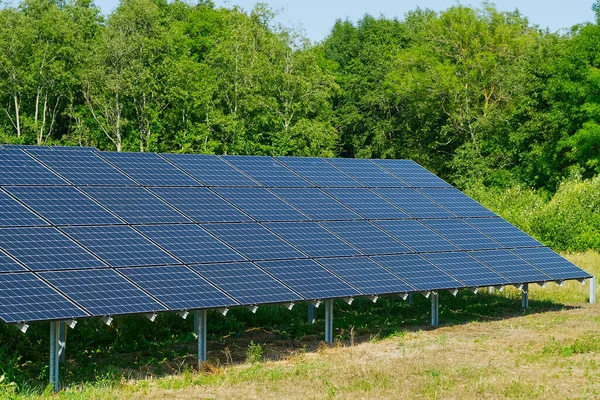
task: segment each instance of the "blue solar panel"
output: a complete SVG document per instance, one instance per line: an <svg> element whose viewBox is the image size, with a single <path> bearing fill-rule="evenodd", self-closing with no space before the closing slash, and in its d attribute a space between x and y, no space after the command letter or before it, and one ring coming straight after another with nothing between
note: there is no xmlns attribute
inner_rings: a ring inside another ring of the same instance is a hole
<svg viewBox="0 0 600 400"><path fill-rule="evenodd" d="M105 265L88 252L54 228L1 228L0 233L0 248L25 265L33 271L61 269L90 268L104 267Z"/></svg>
<svg viewBox="0 0 600 400"><path fill-rule="evenodd" d="M100 152L100 156L144 186L202 186L199 182L191 178L187 175L160 156L154 153L133 153L111 152Z"/></svg>
<svg viewBox="0 0 600 400"><path fill-rule="evenodd" d="M361 253L342 241L321 226L314 222L280 222L278 223L266 223L265 226L290 243L311 257L346 256L358 255Z"/></svg>
<svg viewBox="0 0 600 400"><path fill-rule="evenodd" d="M333 232L338 236L358 249L363 253L367 255L405 253L409 253L413 251L401 243L379 229L367 221L341 221L339 222L325 222L321 224Z"/></svg>
<svg viewBox="0 0 600 400"><path fill-rule="evenodd" d="M492 212L464 194L458 190L453 188L444 189L442 188L424 188L419 190L420 192L441 205L459 217L492 217L497 215Z"/></svg>
<svg viewBox="0 0 600 400"><path fill-rule="evenodd" d="M2 167L2 172L0 175L0 185L68 185L65 181L23 151L19 150L0 149L0 164Z"/></svg>
<svg viewBox="0 0 600 400"><path fill-rule="evenodd" d="M471 257L467 253L461 252L453 253L433 253L423 254L424 257L469 287L476 287L502 285L510 283L509 281L480 262Z"/></svg>
<svg viewBox="0 0 600 400"><path fill-rule="evenodd" d="M91 200L75 188L71 187L8 187L4 188L20 201L48 220L54 225L81 225L104 224L120 224L122 221Z"/></svg>
<svg viewBox="0 0 600 400"><path fill-rule="evenodd" d="M220 156L225 160L261 184L266 187L311 187L313 185L296 174L271 157L263 156Z"/></svg>
<svg viewBox="0 0 600 400"><path fill-rule="evenodd" d="M238 207L243 211L254 218L259 221L297 221L308 220L309 218L299 212L264 188L213 188L214 191Z"/></svg>
<svg viewBox="0 0 600 400"><path fill-rule="evenodd" d="M193 272L187 266L161 266L157 267L127 268L118 270L133 282L172 310L187 310L211 308L226 307L238 305L234 300L219 290L204 279Z"/></svg>
<svg viewBox="0 0 600 400"><path fill-rule="evenodd" d="M363 217L369 219L397 219L410 218L410 216L388 202L367 188L332 188L325 191L358 213Z"/></svg>
<svg viewBox="0 0 600 400"><path fill-rule="evenodd" d="M311 260L306 259L304 260L288 260L260 262L259 265L285 284L306 299L326 299L359 296L361 293L315 262Z"/></svg>
<svg viewBox="0 0 600 400"><path fill-rule="evenodd" d="M154 188L150 190L195 222L249 222L253 220L207 188L201 188Z"/></svg>
<svg viewBox="0 0 600 400"><path fill-rule="evenodd" d="M7 323L15 323L46 320L62 320L87 316L89 315L34 275L33 273L12 273L10 274L0 274L0 319Z"/></svg>
<svg viewBox="0 0 600 400"><path fill-rule="evenodd" d="M260 186L258 183L247 177L218 157L213 155L181 154L160 154L165 158L198 180L209 186Z"/></svg>
<svg viewBox="0 0 600 400"><path fill-rule="evenodd" d="M551 280L550 276L545 274L508 250L486 250L480 251L469 252L472 256L481 261L514 283L541 282Z"/></svg>
<svg viewBox="0 0 600 400"><path fill-rule="evenodd" d="M302 300L302 298L278 281L252 263L246 262L240 263L204 264L190 267L227 293L243 305L252 305L256 304L288 302Z"/></svg>
<svg viewBox="0 0 600 400"><path fill-rule="evenodd" d="M361 217L320 190L316 188L275 188L270 190L285 200L314 220L351 220L360 219Z"/></svg>
<svg viewBox="0 0 600 400"><path fill-rule="evenodd" d="M297 258L306 257L304 255L259 224L255 223L240 224L234 223L232 224L213 224L203 225L203 227L218 237L237 251L251 260L263 260L274 259Z"/></svg>
<svg viewBox="0 0 600 400"><path fill-rule="evenodd" d="M451 185L441 179L412 160L378 159L380 160L372 160L405 182L412 187L451 187Z"/></svg>
<svg viewBox="0 0 600 400"><path fill-rule="evenodd" d="M425 220L421 222L431 228L441 235L455 244L463 250L473 250L496 249L502 248L503 246L484 235L481 232L459 219L447 219L443 220Z"/></svg>
<svg viewBox="0 0 600 400"><path fill-rule="evenodd" d="M85 227L80 226L62 228L66 233L113 267L140 266L179 264L179 262L137 232L129 226L93 226Z"/></svg>
<svg viewBox="0 0 600 400"><path fill-rule="evenodd" d="M88 146L81 146L75 145L73 146L52 146L51 148L56 151L97 151L98 149L94 147Z"/></svg>
<svg viewBox="0 0 600 400"><path fill-rule="evenodd" d="M588 278L592 276L576 266L558 254L546 247L542 247L540 248L527 248L511 250L516 254L539 269L543 272L552 277L553 280Z"/></svg>
<svg viewBox="0 0 600 400"><path fill-rule="evenodd" d="M98 269L92 270L55 271L40 273L41 277L45 279L94 316L101 316L166 311L166 308L134 285L114 270L110 269Z"/></svg>
<svg viewBox="0 0 600 400"><path fill-rule="evenodd" d="M400 241L409 246L417 252L453 251L458 250L458 248L434 232L415 220L391 220L389 221L377 221L376 224Z"/></svg>
<svg viewBox="0 0 600 400"><path fill-rule="evenodd" d="M89 187L81 189L87 194L93 198L99 203L128 223L133 224L172 223L189 223L191 221L144 188L139 187L135 188L117 187Z"/></svg>
<svg viewBox="0 0 600 400"><path fill-rule="evenodd" d="M137 186L136 183L103 160L92 151L64 151L42 150L28 150L28 152L34 156L61 176L66 179L74 185L81 186L107 186L111 185L126 186Z"/></svg>
<svg viewBox="0 0 600 400"><path fill-rule="evenodd" d="M49 224L30 211L20 203L1 190L0 191L0 226L4 227L21 226L46 226ZM5 189L9 189L7 186Z"/></svg>
<svg viewBox="0 0 600 400"><path fill-rule="evenodd" d="M326 160L337 167L342 171L367 187L406 187L406 184L368 159L346 158L332 158Z"/></svg>
<svg viewBox="0 0 600 400"><path fill-rule="evenodd" d="M7 149L12 149L16 150L25 149L34 149L49 150L53 149L49 146L41 145L30 145L10 144L3 144L3 147Z"/></svg>
<svg viewBox="0 0 600 400"><path fill-rule="evenodd" d="M27 269L16 262L8 256L2 251L0 249L0 273L20 271L27 271Z"/></svg>
<svg viewBox="0 0 600 400"><path fill-rule="evenodd" d="M294 171L317 186L322 187L362 187L363 185L348 176L321 158L295 157L276 157L277 160L286 165Z"/></svg>
<svg viewBox="0 0 600 400"><path fill-rule="evenodd" d="M447 289L454 289L464 287L464 285L419 255L415 254L399 254L401 255L378 256L372 258L389 270L420 291L429 291Z"/></svg>
<svg viewBox="0 0 600 400"><path fill-rule="evenodd" d="M391 273L366 257L353 257L349 258L329 258L319 259L318 262L367 295L377 295L408 292L415 291L415 289L399 279Z"/></svg>
<svg viewBox="0 0 600 400"><path fill-rule="evenodd" d="M463 220L476 228L487 236L506 247L512 248L525 247L539 247L543 246L541 243L524 233L513 225L506 221L500 218L468 218Z"/></svg>
<svg viewBox="0 0 600 400"><path fill-rule="evenodd" d="M393 204L405 211L415 218L452 218L456 216L444 209L421 194L414 189L408 188L391 188L387 189L376 189L375 191Z"/></svg>
<svg viewBox="0 0 600 400"><path fill-rule="evenodd" d="M149 238L160 246L185 263L196 263L215 262L238 261L244 260L244 258L215 238L200 227L196 225L147 225L135 227Z"/></svg>

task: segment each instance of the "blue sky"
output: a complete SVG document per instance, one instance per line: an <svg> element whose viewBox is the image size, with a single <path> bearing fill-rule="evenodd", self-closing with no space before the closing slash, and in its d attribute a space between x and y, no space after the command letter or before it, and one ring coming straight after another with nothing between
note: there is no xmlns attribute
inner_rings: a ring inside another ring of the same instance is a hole
<svg viewBox="0 0 600 400"><path fill-rule="evenodd" d="M419 7L441 11L459 2L451 0L424 0L418 1L369 0L365 1L347 0L305 0L301 1L281 0L263 0L273 8L282 10L276 21L289 26L301 26L305 31L306 35L314 41L322 40L329 32L336 19L340 18L355 21L359 19L366 13L376 16L382 15L402 18L406 12ZM498 0L494 2L499 10L510 11L517 9L528 18L531 23L554 31L570 27L575 24L594 20L594 14L591 8L594 0L547 0L543 1L535 0L531 1L517 0ZM256 0L214 0L216 5L229 7L233 5L238 5L247 10L251 10ZM103 11L108 14L116 5L118 0L95 0ZM475 2L463 1L462 4L479 6L481 2Z"/></svg>

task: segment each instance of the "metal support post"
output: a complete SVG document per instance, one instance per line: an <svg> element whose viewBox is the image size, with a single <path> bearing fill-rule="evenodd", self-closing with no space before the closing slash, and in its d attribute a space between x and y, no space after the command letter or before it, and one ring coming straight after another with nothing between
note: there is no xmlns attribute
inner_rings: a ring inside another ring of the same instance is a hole
<svg viewBox="0 0 600 400"><path fill-rule="evenodd" d="M330 299L325 301L325 343L333 343L333 301L334 300Z"/></svg>
<svg viewBox="0 0 600 400"><path fill-rule="evenodd" d="M315 310L316 308L314 304L310 303L308 305L308 323L310 324L314 324L316 320L315 315Z"/></svg>
<svg viewBox="0 0 600 400"><path fill-rule="evenodd" d="M522 307L523 309L527 309L529 308L528 293L528 289L529 285L527 283L523 285L522 290Z"/></svg>
<svg viewBox="0 0 600 400"><path fill-rule="evenodd" d="M488 288L488 292L491 294L493 294L495 291L495 287L491 286Z"/></svg>
<svg viewBox="0 0 600 400"><path fill-rule="evenodd" d="M414 295L413 293L409 293L406 301L407 301L408 304L412 304L413 303L413 299Z"/></svg>
<svg viewBox="0 0 600 400"><path fill-rule="evenodd" d="M50 383L53 387L53 391L57 392L59 388L59 338L60 322L56 321L51 321L50 324L50 374L49 379Z"/></svg>
<svg viewBox="0 0 600 400"><path fill-rule="evenodd" d="M195 324L195 331L197 335L198 345L198 369L201 369L202 365L207 359L206 343L207 331L207 310L200 310L195 312L194 322Z"/></svg>
<svg viewBox="0 0 600 400"><path fill-rule="evenodd" d="M432 292L431 297L431 325L436 328L439 324L439 308L438 293L436 292Z"/></svg>
<svg viewBox="0 0 600 400"><path fill-rule="evenodd" d="M590 278L589 279L589 303L592 304L596 304L596 277L594 276Z"/></svg>
<svg viewBox="0 0 600 400"><path fill-rule="evenodd" d="M65 321L60 321L59 326L59 347L58 351L59 357L59 363L64 363L66 359L66 351L67 327Z"/></svg>

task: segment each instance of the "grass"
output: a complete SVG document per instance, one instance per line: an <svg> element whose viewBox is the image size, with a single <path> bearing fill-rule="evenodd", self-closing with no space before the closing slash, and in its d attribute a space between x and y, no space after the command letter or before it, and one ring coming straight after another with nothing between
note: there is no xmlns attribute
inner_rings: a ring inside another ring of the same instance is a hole
<svg viewBox="0 0 600 400"><path fill-rule="evenodd" d="M190 322L165 317L158 325L130 318L118 322L111 328L88 321L70 333L69 340L75 342L68 349L68 360L62 372L64 390L57 395L42 387L47 359L44 326L26 335L15 332L3 336L14 341L14 353L3 344L0 365L7 378L0 380L0 398L64 399L261 398L454 398L459 399L486 398L531 399L600 397L600 306L586 304L589 288L577 282L568 282L562 287L550 283L545 289L534 285L530 289L530 311L520 310L520 292L508 287L501 293L461 291L457 297L445 292L440 295L440 328L429 329L429 300L417 295L412 305L394 297L382 298L376 304L358 298L352 306L336 301L334 315L336 344L331 346L322 345L322 309L318 309L320 318L315 326L304 324L306 308L299 305L291 313L282 307L261 307L256 315L244 310L234 310L226 318L210 314L209 363L202 372L196 372L194 367L194 340L186 331ZM600 275L600 253L588 252L566 256L592 274ZM33 353L22 355L19 361L11 362L20 346L30 345ZM29 376L28 381L11 378Z"/></svg>

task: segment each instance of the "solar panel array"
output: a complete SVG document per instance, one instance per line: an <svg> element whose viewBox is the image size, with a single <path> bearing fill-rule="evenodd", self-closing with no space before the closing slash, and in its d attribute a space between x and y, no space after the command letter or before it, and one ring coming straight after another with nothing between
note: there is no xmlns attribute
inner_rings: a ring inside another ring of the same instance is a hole
<svg viewBox="0 0 600 400"><path fill-rule="evenodd" d="M589 278L588 274L410 160L340 159L102 152L89 148L0 145L0 278L0 319L9 323L201 309L503 285Z"/></svg>

